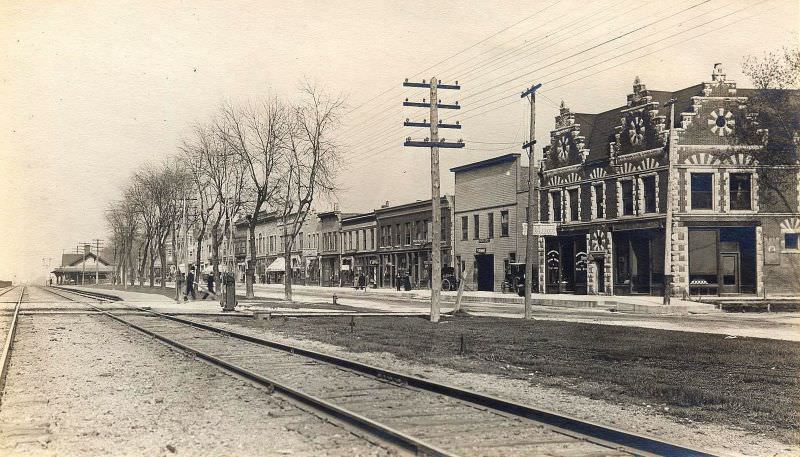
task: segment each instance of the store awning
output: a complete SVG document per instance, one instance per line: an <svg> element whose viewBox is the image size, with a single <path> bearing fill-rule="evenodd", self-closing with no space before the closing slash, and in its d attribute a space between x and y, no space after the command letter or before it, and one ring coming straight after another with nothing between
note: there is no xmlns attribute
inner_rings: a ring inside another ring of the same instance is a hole
<svg viewBox="0 0 800 457"><path fill-rule="evenodd" d="M278 257L267 267L266 271L269 272L284 272L285 270L285 258L283 257Z"/></svg>

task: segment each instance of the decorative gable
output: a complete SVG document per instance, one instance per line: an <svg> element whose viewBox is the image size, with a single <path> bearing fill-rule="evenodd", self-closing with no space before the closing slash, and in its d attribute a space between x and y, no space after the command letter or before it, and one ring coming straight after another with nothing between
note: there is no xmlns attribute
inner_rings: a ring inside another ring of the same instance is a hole
<svg viewBox="0 0 800 457"><path fill-rule="evenodd" d="M555 120L556 127L551 133L551 137L550 146L544 148L546 161L545 168L549 169L558 168L579 163L584 163L588 155L588 150L585 143L586 138L580 133L581 125L576 122L575 114L562 101L560 107L560 111Z"/></svg>
<svg viewBox="0 0 800 457"><path fill-rule="evenodd" d="M627 95L627 108L620 110L620 122L615 128L615 137L617 145L615 155L624 154L663 147L666 141L666 133L668 129L665 116L659 113L659 103L655 101L638 76L634 80L632 93Z"/></svg>

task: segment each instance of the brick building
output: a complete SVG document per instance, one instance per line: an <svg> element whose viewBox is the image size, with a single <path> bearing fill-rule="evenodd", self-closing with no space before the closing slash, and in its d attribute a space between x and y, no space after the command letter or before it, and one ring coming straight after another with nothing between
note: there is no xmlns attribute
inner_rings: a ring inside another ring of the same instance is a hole
<svg viewBox="0 0 800 457"><path fill-rule="evenodd" d="M709 81L674 92L648 90L637 77L625 105L597 114L572 113L563 103L540 167L540 220L559 223L557 236L545 237L539 246L539 266L548 293L663 294L665 253L669 251L674 294L762 294L767 288L771 294L800 294L797 276L800 260L797 239L800 227L800 180L796 146L779 163L762 163L766 133L756 125L758 114L748 109L748 101L756 92L751 89L740 89L723 74L718 64ZM672 237L665 246L666 211L668 198L673 207ZM675 98L674 148L669 148L670 112L668 101ZM740 129L759 133L743 143Z"/></svg>
<svg viewBox="0 0 800 457"><path fill-rule="evenodd" d="M368 283L377 284L379 262L377 253L376 232L376 217L374 212L359 214L343 217L341 221L342 253L342 263L348 267L342 271L344 284L353 284L360 274L364 274Z"/></svg>
<svg viewBox="0 0 800 457"><path fill-rule="evenodd" d="M377 246L379 260L378 271L378 287L395 287L398 272L409 275L413 287L422 288L430 287L431 251L431 215L432 207L431 200L421 200L416 202L394 206L385 205L375 210ZM453 196L442 196L441 201L441 219L442 223L441 240L442 267L453 266L452 237L452 224Z"/></svg>

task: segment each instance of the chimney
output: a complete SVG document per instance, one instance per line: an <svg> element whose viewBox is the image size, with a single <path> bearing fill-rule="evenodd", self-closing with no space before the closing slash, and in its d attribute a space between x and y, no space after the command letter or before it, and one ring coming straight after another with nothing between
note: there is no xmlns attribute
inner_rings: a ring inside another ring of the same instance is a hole
<svg viewBox="0 0 800 457"><path fill-rule="evenodd" d="M723 72L721 63L715 63L713 68L712 77L712 81L719 82L725 81L726 76Z"/></svg>

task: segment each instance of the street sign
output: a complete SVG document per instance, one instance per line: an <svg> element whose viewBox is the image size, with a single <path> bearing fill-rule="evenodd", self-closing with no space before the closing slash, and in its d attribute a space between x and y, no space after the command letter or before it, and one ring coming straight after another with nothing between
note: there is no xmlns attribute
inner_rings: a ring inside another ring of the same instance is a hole
<svg viewBox="0 0 800 457"><path fill-rule="evenodd" d="M554 223L533 223L532 226L532 234L536 236L556 236L558 224ZM528 224L523 222L522 229L523 235L527 236L527 232Z"/></svg>

